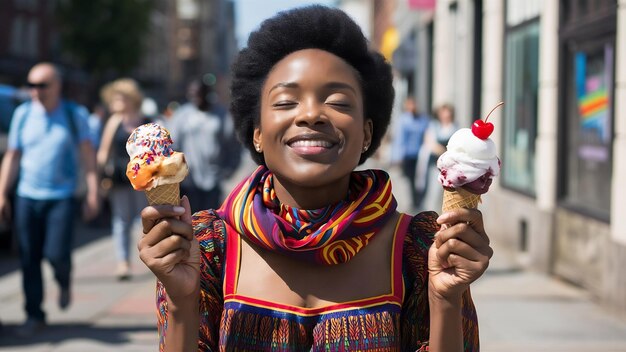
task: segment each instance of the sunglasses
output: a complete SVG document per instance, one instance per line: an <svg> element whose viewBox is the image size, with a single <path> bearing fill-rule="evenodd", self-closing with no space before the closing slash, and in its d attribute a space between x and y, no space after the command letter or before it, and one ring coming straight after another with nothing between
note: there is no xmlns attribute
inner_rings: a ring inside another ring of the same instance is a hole
<svg viewBox="0 0 626 352"><path fill-rule="evenodd" d="M27 82L27 84L26 84L29 89L46 89L49 85L49 83L45 82L41 83L37 83Z"/></svg>

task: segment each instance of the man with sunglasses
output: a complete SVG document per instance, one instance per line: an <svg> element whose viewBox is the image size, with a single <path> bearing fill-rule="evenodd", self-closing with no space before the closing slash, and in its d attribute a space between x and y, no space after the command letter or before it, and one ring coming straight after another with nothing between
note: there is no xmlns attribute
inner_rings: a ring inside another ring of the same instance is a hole
<svg viewBox="0 0 626 352"><path fill-rule="evenodd" d="M13 115L9 131L8 148L0 168L0 216L4 222L11 218L8 196L17 178L17 186L14 209L13 225L18 237L27 320L15 333L25 336L34 334L45 326L45 314L41 307L43 299L43 284L41 266L42 259L46 258L53 268L55 278L59 285L59 305L63 310L69 306L71 298L70 286L71 259L75 202L74 195L80 174L79 158L86 178L87 194L83 214L88 220L98 213L97 179L95 168L95 152L90 140L87 124L87 110L61 98L61 77L57 68L49 63L39 63L30 70L27 83L32 100L17 107Z"/></svg>

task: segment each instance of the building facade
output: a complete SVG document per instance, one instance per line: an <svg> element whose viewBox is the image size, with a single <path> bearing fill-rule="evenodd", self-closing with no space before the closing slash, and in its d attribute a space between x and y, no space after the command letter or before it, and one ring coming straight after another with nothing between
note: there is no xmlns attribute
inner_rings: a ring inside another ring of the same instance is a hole
<svg viewBox="0 0 626 352"><path fill-rule="evenodd" d="M626 185L621 181L626 169L626 0L559 0L551 1L529 0L438 0L432 15L417 24L416 31L426 34L418 47L425 51L419 57L432 56L432 77L429 84L427 74L418 75L417 96L431 96L433 106L448 101L456 106L459 126L469 126L475 119L485 115L499 101L505 101L504 109L489 119L497 126L492 137L497 144L502 161L501 175L481 205L490 234L494 241L511 250L519 264L525 268L551 273L584 287L608 307L626 314L626 203ZM418 73L422 64L416 62Z"/></svg>
<svg viewBox="0 0 626 352"><path fill-rule="evenodd" d="M27 73L34 64L41 61L49 61L57 63L62 69L64 73L64 91L78 101L84 102L88 101L88 94L84 87L89 84L89 77L81 70L75 66L71 60L62 53L58 28L54 20L54 12L58 1L52 0L9 0L0 2L0 84L6 84L18 87L25 83Z"/></svg>
<svg viewBox="0 0 626 352"><path fill-rule="evenodd" d="M234 6L232 0L154 0L150 20L150 32L145 43L146 50L140 64L129 74L141 83L148 96L152 97L162 105L173 99L180 100L184 99L186 83L207 73L221 85L227 87L229 65L237 49L234 26ZM93 78L73 60L62 52L62 45L58 28L55 22L55 10L59 0L0 0L0 84L23 85L29 69L37 62L51 61L63 69L66 95L84 104L90 105L98 99L99 82L94 82ZM118 78L109 74L103 77L108 80Z"/></svg>
<svg viewBox="0 0 626 352"><path fill-rule="evenodd" d="M147 93L163 106L172 100L185 101L186 86L191 80L203 77L214 81L224 100L228 99L227 92L230 65L237 50L235 35L234 3L230 0L160 0L154 2L154 9L151 15L151 29L144 58L134 74L142 81Z"/></svg>

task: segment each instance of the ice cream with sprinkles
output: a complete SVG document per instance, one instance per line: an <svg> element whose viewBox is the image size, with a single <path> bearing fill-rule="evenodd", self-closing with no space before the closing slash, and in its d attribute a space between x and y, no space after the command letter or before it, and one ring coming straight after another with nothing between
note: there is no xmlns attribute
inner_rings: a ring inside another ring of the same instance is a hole
<svg viewBox="0 0 626 352"><path fill-rule="evenodd" d="M130 161L127 166L126 174L135 190L144 191L149 191L159 186L171 184L179 184L185 178L188 173L188 168L183 153L177 152L172 150L172 140L168 130L154 122L137 127L130 136L125 147L130 157Z"/></svg>

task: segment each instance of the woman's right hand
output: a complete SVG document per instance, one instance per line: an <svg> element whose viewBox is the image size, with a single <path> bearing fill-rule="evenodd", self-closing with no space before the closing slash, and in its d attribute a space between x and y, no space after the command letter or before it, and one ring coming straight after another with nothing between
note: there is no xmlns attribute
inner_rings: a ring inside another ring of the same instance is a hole
<svg viewBox="0 0 626 352"><path fill-rule="evenodd" d="M141 214L144 235L138 243L140 258L163 284L169 298L175 303L178 299L183 300L198 294L200 277L200 257L199 244L193 233L190 207L188 199L185 195L181 200L181 206L165 205L157 205L144 208Z"/></svg>

